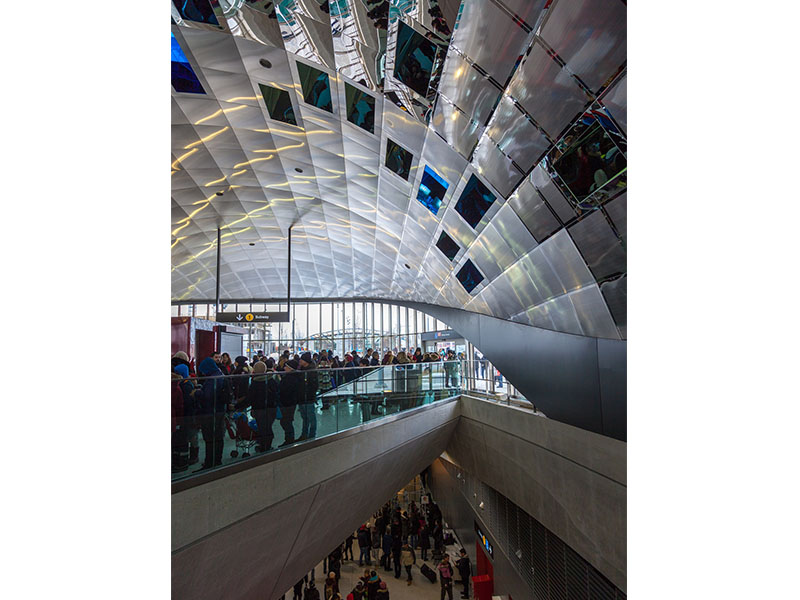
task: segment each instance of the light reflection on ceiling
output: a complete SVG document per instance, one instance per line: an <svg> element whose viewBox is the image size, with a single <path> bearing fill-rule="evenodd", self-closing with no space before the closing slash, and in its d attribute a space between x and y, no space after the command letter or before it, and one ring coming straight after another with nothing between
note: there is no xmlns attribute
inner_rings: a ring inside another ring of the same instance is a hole
<svg viewBox="0 0 800 600"><path fill-rule="evenodd" d="M304 297L371 297L398 298L457 307L559 331L608 338L626 338L626 8L622 0L356 0L205 1L172 3L173 52L198 79L172 88L172 265L173 298L205 300L215 296L216 228L222 228L222 298L279 298L286 295L287 230L292 226L292 294ZM447 183L433 197L426 172Z"/></svg>

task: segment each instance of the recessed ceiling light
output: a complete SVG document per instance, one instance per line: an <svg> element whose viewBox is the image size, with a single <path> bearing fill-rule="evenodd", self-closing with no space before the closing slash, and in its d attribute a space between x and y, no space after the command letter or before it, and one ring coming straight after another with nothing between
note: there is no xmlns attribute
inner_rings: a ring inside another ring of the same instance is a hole
<svg viewBox="0 0 800 600"><path fill-rule="evenodd" d="M404 265L407 269L411 269L411 266L409 264L405 263L405 265Z"/></svg>
<svg viewBox="0 0 800 600"><path fill-rule="evenodd" d="M251 243L253 242L249 243L249 246L254 246L255 244L256 243Z"/></svg>
<svg viewBox="0 0 800 600"><path fill-rule="evenodd" d="M295 171L299 173L303 173L303 170L299 168L295 168Z"/></svg>
<svg viewBox="0 0 800 600"><path fill-rule="evenodd" d="M219 191L217 192L216 193L217 196L221 196L225 193L223 191Z"/></svg>
<svg viewBox="0 0 800 600"><path fill-rule="evenodd" d="M259 60L260 65L266 68L270 68L272 67L272 63L268 60L264 58L263 58Z"/></svg>

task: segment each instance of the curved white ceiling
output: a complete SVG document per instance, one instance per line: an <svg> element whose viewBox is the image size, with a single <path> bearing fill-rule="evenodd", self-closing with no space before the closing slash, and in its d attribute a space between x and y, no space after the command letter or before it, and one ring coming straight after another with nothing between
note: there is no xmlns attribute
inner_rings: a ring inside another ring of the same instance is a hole
<svg viewBox="0 0 800 600"><path fill-rule="evenodd" d="M286 296L287 230L292 226L292 296L312 298L341 297L399 298L461 308L570 333L612 338L626 337L626 202L624 173L587 201L579 202L543 158L556 146L571 143L571 127L582 115L612 128L623 154L626 122L625 51L625 4L618 0L558 0L554 1L469 0L439 3L444 19L435 22L425 9L436 2L393 2L387 32L376 26L389 2L370 2L373 12L360 0L335 3L332 16L327 2L290 0L279 3L277 13L271 2L221 2L214 15L218 25L188 21L174 7L172 32L206 93L172 92L172 291L175 301L214 298L217 227L222 228L221 298L278 298ZM438 41L445 57L425 98L393 77L399 21ZM330 76L332 113L305 103L296 64L312 65ZM497 198L473 228L454 208L473 175ZM374 134L347 119L345 83L375 98ZM298 126L271 120L258 84L288 91ZM435 215L416 199L425 165L450 184ZM384 165L388 138L413 154L408 182ZM469 293L456 276L469 259L484 279ZM459 249L452 262L435 244L444 231Z"/></svg>

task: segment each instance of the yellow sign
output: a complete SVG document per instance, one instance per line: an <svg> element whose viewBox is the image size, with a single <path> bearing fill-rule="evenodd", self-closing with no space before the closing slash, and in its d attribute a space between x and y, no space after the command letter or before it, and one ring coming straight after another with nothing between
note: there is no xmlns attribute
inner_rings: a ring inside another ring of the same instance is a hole
<svg viewBox="0 0 800 600"><path fill-rule="evenodd" d="M245 316L245 320L249 322L254 320L254 315L251 313L247 313Z"/></svg>

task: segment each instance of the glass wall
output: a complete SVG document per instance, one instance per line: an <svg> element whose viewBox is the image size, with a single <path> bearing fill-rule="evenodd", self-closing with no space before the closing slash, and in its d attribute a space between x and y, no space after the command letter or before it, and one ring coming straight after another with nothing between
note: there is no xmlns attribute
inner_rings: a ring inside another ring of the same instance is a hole
<svg viewBox="0 0 800 600"><path fill-rule="evenodd" d="M375 302L349 302L305 303L292 303L290 314L291 321L287 323L263 323L238 326L248 331L244 339L246 356L252 356L260 351L275 358L286 349L295 354L305 351L317 352L330 349L342 359L346 353L357 350L360 355L369 348L380 351L381 356L387 351L413 350L422 344L420 334L426 331L449 329L445 324L414 309ZM182 304L172 306L172 316L194 316L213 319L215 312L213 304ZM252 304L230 304L225 306L225 311L277 311L286 309L286 305L256 303Z"/></svg>

